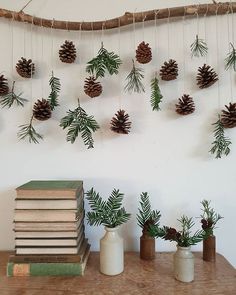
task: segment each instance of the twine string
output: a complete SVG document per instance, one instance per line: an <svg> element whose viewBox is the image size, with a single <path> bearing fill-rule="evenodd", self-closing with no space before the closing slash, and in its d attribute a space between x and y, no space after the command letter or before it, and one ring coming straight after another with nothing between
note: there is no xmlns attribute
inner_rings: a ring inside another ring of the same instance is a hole
<svg viewBox="0 0 236 295"><path fill-rule="evenodd" d="M120 22L120 18L118 18L118 54L120 58L121 46L121 41L120 43L121 35ZM118 101L119 105L119 109L121 109L121 89L119 92ZM121 81L121 79L120 70L118 74L119 85L120 89L122 88Z"/></svg>
<svg viewBox="0 0 236 295"><path fill-rule="evenodd" d="M234 16L233 7L232 0L230 0L231 14L232 28L232 40L234 46L235 44L234 29Z"/></svg>
<svg viewBox="0 0 236 295"><path fill-rule="evenodd" d="M23 15L23 55L25 59L26 57L26 24L24 14Z"/></svg>
<svg viewBox="0 0 236 295"><path fill-rule="evenodd" d="M11 67L12 75L14 75L14 67L13 63L14 57L14 22L15 16L13 11L11 25Z"/></svg>
<svg viewBox="0 0 236 295"><path fill-rule="evenodd" d="M155 30L154 30L155 32L154 37L155 49L156 53L155 56L157 57L158 51L157 38L157 21L158 15L160 10L156 11L155 12ZM157 70L158 62L156 57L155 62L156 68ZM155 76L157 76L157 71L155 71Z"/></svg>
<svg viewBox="0 0 236 295"><path fill-rule="evenodd" d="M50 29L51 39L51 67L53 72L54 68L54 60L53 58L54 54L53 56L54 48L54 34L53 29L54 23L54 19L52 19L51 30Z"/></svg>
<svg viewBox="0 0 236 295"><path fill-rule="evenodd" d="M229 54L231 49L230 42L230 28L229 13L230 12L228 9L227 16L227 29L228 45L228 52ZM233 69L229 68L230 84L230 100L232 103L233 95L232 79L232 70Z"/></svg>
<svg viewBox="0 0 236 295"><path fill-rule="evenodd" d="M209 8L208 3L207 6L206 13L204 15L204 38L206 45L207 43L207 31L206 27L207 27L206 23L207 19L207 15ZM205 63L208 64L208 54L206 54L205 57Z"/></svg>
<svg viewBox="0 0 236 295"><path fill-rule="evenodd" d="M182 30L183 46L183 51L182 49L183 53L183 90L185 93L185 65L186 67L185 60L185 21L186 11L186 7L184 7L184 14L182 20L183 21Z"/></svg>
<svg viewBox="0 0 236 295"><path fill-rule="evenodd" d="M32 16L32 19L30 31L30 35L31 47L30 45L31 49L31 57L33 61L33 30L34 20L34 16ZM30 84L30 90L31 104L31 108L33 108L33 67L31 67L31 71Z"/></svg>
<svg viewBox="0 0 236 295"><path fill-rule="evenodd" d="M167 42L168 50L167 49L168 57L168 61L170 58L170 8L168 8L168 12L167 25L167 40L168 38Z"/></svg>
<svg viewBox="0 0 236 295"><path fill-rule="evenodd" d="M82 42L82 28L83 20L80 24L79 37L79 47L81 43L82 44L81 40ZM81 46L80 49L79 54L80 58L80 62L79 60L80 64L82 64L82 59L81 55L82 57L81 52Z"/></svg>
<svg viewBox="0 0 236 295"><path fill-rule="evenodd" d="M219 6L218 4L216 11L215 19L216 23L216 48L217 62L217 66L218 76L220 75L219 58L219 44L218 31L219 27L218 20L218 12ZM221 105L220 98L220 89L219 78L217 82L218 98L218 107L220 110Z"/></svg>
<svg viewBox="0 0 236 295"><path fill-rule="evenodd" d="M44 33L43 29L42 20L41 18L41 53L42 65L44 61L44 38L43 33ZM41 89L42 99L44 96L44 85L43 74L42 72L41 83Z"/></svg>
<svg viewBox="0 0 236 295"><path fill-rule="evenodd" d="M134 49L134 53L136 50L136 39L135 36L136 38L135 33L135 12L133 12L133 35ZM136 12L136 9L135 10Z"/></svg>
<svg viewBox="0 0 236 295"><path fill-rule="evenodd" d="M143 39L144 42L145 38L145 24L146 14L144 17L142 12L142 27Z"/></svg>

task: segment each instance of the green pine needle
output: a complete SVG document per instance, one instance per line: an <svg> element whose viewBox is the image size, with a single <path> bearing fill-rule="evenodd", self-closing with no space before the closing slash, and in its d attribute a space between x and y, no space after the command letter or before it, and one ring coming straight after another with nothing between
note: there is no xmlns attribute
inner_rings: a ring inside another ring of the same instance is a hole
<svg viewBox="0 0 236 295"><path fill-rule="evenodd" d="M52 111L56 106L60 106L59 105L58 99L59 93L61 89L60 79L54 76L54 74L52 71L52 75L49 81L49 84L51 88L51 92L50 92L48 101L49 101Z"/></svg>
<svg viewBox="0 0 236 295"><path fill-rule="evenodd" d="M105 75L106 69L110 75L117 74L118 74L118 71L119 67L122 63L122 62L119 56L113 52L108 52L104 47L102 42L102 44L100 49L98 52L97 56L91 60L87 63L86 71L90 74L95 76L96 78L100 77L104 77Z"/></svg>
<svg viewBox="0 0 236 295"><path fill-rule="evenodd" d="M60 124L60 125L63 129L68 128L67 139L68 142L74 143L80 132L85 145L89 148L93 148L94 141L92 137L92 132L95 132L99 127L98 123L96 121L93 116L88 116L84 109L79 105L76 109L72 111L70 110L68 111L66 116L61 119Z"/></svg>
<svg viewBox="0 0 236 295"><path fill-rule="evenodd" d="M43 138L43 136L38 133L37 132L34 128L32 124L33 118L33 116L32 116L29 124L21 125L19 126L20 130L19 130L17 135L18 135L19 140L23 140L27 138L28 138L29 142L32 143L38 144L40 139L41 141Z"/></svg>
<svg viewBox="0 0 236 295"><path fill-rule="evenodd" d="M151 102L152 110L160 110L160 106L159 106L161 101L163 97L160 91L159 84L158 84L159 82L157 78L158 77L154 77L151 81Z"/></svg>
<svg viewBox="0 0 236 295"><path fill-rule="evenodd" d="M145 92L144 86L142 82L142 80L144 77L143 73L143 69L139 68L135 66L134 61L133 62L133 66L131 71L126 78L127 82L126 86L125 86L124 90L130 93L134 92L138 93Z"/></svg>
<svg viewBox="0 0 236 295"><path fill-rule="evenodd" d="M191 45L190 47L191 49L192 55L191 53L192 58L194 55L195 57L206 56L208 52L208 48L206 43L203 39L199 39L198 35L196 35L196 39L195 40Z"/></svg>
<svg viewBox="0 0 236 295"><path fill-rule="evenodd" d="M138 209L139 212L136 217L137 217L137 221L139 226L142 228L146 225L148 221L151 221L153 225L159 226L160 217L161 217L160 211L155 210L151 210L151 205L148 194L147 192L142 192L141 196L140 207L142 207Z"/></svg>
<svg viewBox="0 0 236 295"><path fill-rule="evenodd" d="M228 54L227 58L225 58L225 69L227 70L231 68L233 68L234 71L236 71L236 50L232 43L230 43L231 48L232 47L230 52Z"/></svg>
<svg viewBox="0 0 236 295"><path fill-rule="evenodd" d="M104 226L111 228L113 228L127 222L130 218L131 214L127 213L124 207L122 207L122 202L125 195L118 190L114 189L111 194L107 201L103 200L99 195L99 193L96 193L93 188L86 193L88 201L92 211L88 212L87 213L88 224L97 226L102 224Z"/></svg>
<svg viewBox="0 0 236 295"><path fill-rule="evenodd" d="M14 104L18 105L16 106L21 106L23 107L25 102L29 101L28 100L21 97L22 93L18 94L15 94L14 89L15 85L15 81L13 81L13 83L11 91L7 94L1 97L0 100L0 105L1 103L2 107L7 107L9 108Z"/></svg>
<svg viewBox="0 0 236 295"><path fill-rule="evenodd" d="M227 156L230 152L230 148L228 147L232 144L229 138L225 137L224 132L224 127L222 123L219 114L219 118L218 121L212 124L216 126L214 130L214 135L215 139L212 144L213 146L210 150L209 152L212 154L215 154L215 158L221 158L223 154L224 155Z"/></svg>

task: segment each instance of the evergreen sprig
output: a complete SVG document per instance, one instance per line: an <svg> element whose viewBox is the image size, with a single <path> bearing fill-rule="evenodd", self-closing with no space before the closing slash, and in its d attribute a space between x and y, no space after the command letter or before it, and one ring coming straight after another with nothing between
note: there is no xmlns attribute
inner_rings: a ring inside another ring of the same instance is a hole
<svg viewBox="0 0 236 295"><path fill-rule="evenodd" d="M122 62L119 56L113 52L108 52L104 47L103 42L102 42L100 50L98 52L97 56L91 60L87 63L86 72L96 77L96 79L99 77L104 77L105 75L106 69L110 75L117 74L118 74L118 71L119 67L122 63Z"/></svg>
<svg viewBox="0 0 236 295"><path fill-rule="evenodd" d="M140 196L141 200L140 201L140 207L142 207L138 209L139 213L138 215L137 213L137 220L138 224L142 229L146 226L151 224L157 226L159 226L160 218L161 216L160 211L155 210L151 210L151 204L149 198L149 196L147 192L142 192Z"/></svg>
<svg viewBox="0 0 236 295"><path fill-rule="evenodd" d="M217 213L215 211L210 205L211 202L207 200L203 200L201 203L203 207L201 210L202 210L203 214L200 215L201 219L202 227L205 232L209 235L213 235L213 230L217 227L215 227L217 222L224 217Z"/></svg>
<svg viewBox="0 0 236 295"><path fill-rule="evenodd" d="M208 52L208 48L206 43L203 39L199 39L198 35L196 35L196 37L195 41L191 44L190 49L191 47L191 53L192 51L191 55L193 58L193 56L195 57L206 56Z"/></svg>
<svg viewBox="0 0 236 295"><path fill-rule="evenodd" d="M93 116L88 116L88 115L84 109L79 105L76 109L72 111L70 110L68 111L66 116L61 119L60 123L60 127L64 128L62 129L68 128L67 138L66 138L68 142L74 143L80 132L84 143L88 148L93 148L94 141L92 137L92 132L95 132L99 127L98 123L96 121Z"/></svg>
<svg viewBox="0 0 236 295"><path fill-rule="evenodd" d="M142 82L142 81L144 77L143 72L144 72L142 68L139 68L135 66L134 59L133 62L133 66L131 71L126 78L127 82L126 86L125 86L124 90L130 93L135 92L139 93L144 92L145 92L144 86Z"/></svg>
<svg viewBox="0 0 236 295"><path fill-rule="evenodd" d="M0 105L1 103L2 107L6 107L10 108L13 104L17 104L15 105L24 107L24 103L28 101L27 99L21 97L21 95L24 93L17 94L14 92L15 82L14 80L13 82L11 91L7 94L1 97L0 100Z"/></svg>
<svg viewBox="0 0 236 295"><path fill-rule="evenodd" d="M233 44L231 43L230 42L231 50L232 51L230 51L225 59L225 69L227 70L231 68L233 68L234 71L236 71L236 50Z"/></svg>
<svg viewBox="0 0 236 295"><path fill-rule="evenodd" d="M151 80L151 102L152 110L160 110L160 106L159 106L163 97L160 90L159 86L159 82L156 76Z"/></svg>
<svg viewBox="0 0 236 295"><path fill-rule="evenodd" d="M41 141L43 138L43 136L38 133L37 132L34 128L33 125L33 116L32 116L29 124L21 125L19 126L20 130L19 130L17 135L18 135L19 140L23 140L27 138L28 138L29 142L32 143L38 144L40 139Z"/></svg>
<svg viewBox="0 0 236 295"><path fill-rule="evenodd" d="M213 146L210 150L209 152L212 154L215 154L215 158L221 158L223 154L227 156L230 152L230 148L228 147L232 144L229 138L225 137L224 132L224 127L222 123L219 114L218 119L218 121L212 124L216 126L214 130L214 135L215 139L212 144Z"/></svg>
<svg viewBox="0 0 236 295"><path fill-rule="evenodd" d="M125 195L118 190L114 189L109 197L107 201L103 200L98 193L95 192L93 188L87 192L86 191L87 199L92 211L88 212L87 213L88 224L97 226L102 224L104 226L111 228L113 228L127 222L130 218L131 214L127 213L124 207L122 207L122 202Z"/></svg>
<svg viewBox="0 0 236 295"><path fill-rule="evenodd" d="M58 99L59 93L61 89L60 79L54 76L54 74L52 70L52 75L49 81L50 89L51 87L51 92L50 92L48 100L53 111L56 106L60 106L59 105Z"/></svg>

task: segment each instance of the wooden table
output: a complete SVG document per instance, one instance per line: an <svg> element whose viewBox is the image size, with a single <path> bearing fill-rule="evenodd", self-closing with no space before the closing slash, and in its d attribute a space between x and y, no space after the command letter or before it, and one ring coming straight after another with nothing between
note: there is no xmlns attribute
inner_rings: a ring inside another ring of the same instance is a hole
<svg viewBox="0 0 236 295"><path fill-rule="evenodd" d="M173 276L173 270L172 261L173 253L157 253L154 261L147 262L139 259L139 253L131 252L125 254L125 270L122 274L112 277L106 276L99 273L99 254L95 252L91 252L84 277L6 277L6 265L10 252L0 252L0 295L92 295L156 295L187 295L236 295L236 271L227 261L222 255L217 254L217 258L216 263L203 262L201 253L195 253L195 281L187 284L176 281Z"/></svg>

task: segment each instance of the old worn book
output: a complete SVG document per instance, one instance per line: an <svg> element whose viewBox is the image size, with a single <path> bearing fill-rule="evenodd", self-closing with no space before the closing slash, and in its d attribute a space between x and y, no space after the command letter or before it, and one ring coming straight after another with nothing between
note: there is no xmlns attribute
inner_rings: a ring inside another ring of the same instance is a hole
<svg viewBox="0 0 236 295"><path fill-rule="evenodd" d="M84 239L82 244L78 252L78 254L72 255L10 255L9 260L9 262L20 263L44 263L42 262L51 263L62 262L66 263L70 262L71 263L78 263L82 262L88 243L88 239Z"/></svg>
<svg viewBox="0 0 236 295"><path fill-rule="evenodd" d="M71 222L76 221L81 213L79 210L72 210L74 209L66 210L49 210L51 209L45 210L27 210L15 209L14 220L16 222Z"/></svg>
<svg viewBox="0 0 236 295"><path fill-rule="evenodd" d="M81 221L79 219L78 221L72 222L53 222L47 223L43 222L18 222L14 223L14 231L17 232L22 231L27 232L25 231L32 232L36 231L41 232L59 232L72 231L76 231L80 225L81 223Z"/></svg>
<svg viewBox="0 0 236 295"><path fill-rule="evenodd" d="M81 263L72 262L72 263L68 262L68 263L61 262L43 263L22 263L8 262L7 267L7 276L68 276L66 275L71 276L77 275L81 276L84 275L85 269L90 252L90 246L88 243L87 248L85 254Z"/></svg>
<svg viewBox="0 0 236 295"><path fill-rule="evenodd" d="M49 238L75 238L78 236L79 230L80 229L73 231L34 231L19 231L15 232L15 238L18 239L22 239L27 238L25 239L34 238L44 238L42 239Z"/></svg>
<svg viewBox="0 0 236 295"><path fill-rule="evenodd" d="M32 199L55 199L59 198L68 199L75 199L81 192L83 188L83 182L78 180L79 181L41 181L35 180L27 183L17 188L16 189L17 194L17 198Z"/></svg>

